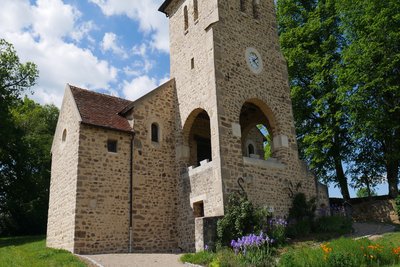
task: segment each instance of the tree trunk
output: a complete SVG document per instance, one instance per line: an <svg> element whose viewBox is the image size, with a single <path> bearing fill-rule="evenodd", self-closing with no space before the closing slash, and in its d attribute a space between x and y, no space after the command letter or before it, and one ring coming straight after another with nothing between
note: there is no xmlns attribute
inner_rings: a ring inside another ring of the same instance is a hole
<svg viewBox="0 0 400 267"><path fill-rule="evenodd" d="M399 180L398 181L399 169L399 161L397 160L388 160L386 165L387 175L388 184L389 190L389 196L393 198L395 198L397 197L399 192L398 190L398 186Z"/></svg>
<svg viewBox="0 0 400 267"><path fill-rule="evenodd" d="M349 191L348 189L348 185L346 177L344 173L343 166L341 161L339 158L335 157L334 162L335 160L335 167L338 184L339 184L342 195L345 201L349 201L350 199Z"/></svg>

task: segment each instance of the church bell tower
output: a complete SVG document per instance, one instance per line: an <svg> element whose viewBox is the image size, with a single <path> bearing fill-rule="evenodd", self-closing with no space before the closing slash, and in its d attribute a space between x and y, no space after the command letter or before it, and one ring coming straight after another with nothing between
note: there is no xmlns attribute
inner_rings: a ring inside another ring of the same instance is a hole
<svg viewBox="0 0 400 267"><path fill-rule="evenodd" d="M178 144L176 148L177 161L180 169L179 186L182 201L181 208L181 233L189 232L183 224L192 224L200 218L210 218L223 215L229 193L236 192L247 195L254 204L268 207L277 216L286 216L292 202L288 193L288 184L301 184L301 190L308 196L316 196L316 187L315 180L298 158L297 146L291 102L286 63L280 50L274 2L273 0L166 0L159 9L169 17L170 27L170 44L171 78L175 78L178 109L177 128L179 132Z"/></svg>

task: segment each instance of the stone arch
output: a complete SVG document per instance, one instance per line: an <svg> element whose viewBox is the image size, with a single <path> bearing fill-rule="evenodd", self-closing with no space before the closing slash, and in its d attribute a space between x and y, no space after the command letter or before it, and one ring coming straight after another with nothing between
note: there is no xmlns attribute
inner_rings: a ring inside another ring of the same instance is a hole
<svg viewBox="0 0 400 267"><path fill-rule="evenodd" d="M265 149L269 149L272 154L273 156L273 136L277 133L277 129L275 117L271 109L260 99L250 99L245 101L241 108L239 120L241 128L241 139L243 156L248 156L248 145L251 141L255 149L254 154L259 156L260 159L267 159L271 154L265 153Z"/></svg>
<svg viewBox="0 0 400 267"><path fill-rule="evenodd" d="M189 148L189 153L187 158L187 162L189 166L199 166L201 161L206 160L212 161L211 144L211 135L210 118L207 112L204 109L198 108L193 110L186 120L185 124L183 128L183 145Z"/></svg>

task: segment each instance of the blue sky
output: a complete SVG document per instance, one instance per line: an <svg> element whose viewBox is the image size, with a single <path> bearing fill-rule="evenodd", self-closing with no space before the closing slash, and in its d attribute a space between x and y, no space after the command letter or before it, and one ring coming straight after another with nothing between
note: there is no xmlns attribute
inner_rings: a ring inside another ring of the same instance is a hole
<svg viewBox="0 0 400 267"><path fill-rule="evenodd" d="M1 0L0 19L0 37L13 44L22 62L31 61L37 63L40 73L38 83L33 89L34 95L30 97L43 104L51 103L60 107L66 83L133 100L145 94L169 79L169 53L168 20L165 15L157 11L163 0L5 0ZM377 187L378 194L387 194L387 184ZM341 196L338 189L330 186L329 191L331 196ZM355 197L355 192L350 187L351 195Z"/></svg>
<svg viewBox="0 0 400 267"><path fill-rule="evenodd" d="M32 98L41 103L53 103L60 106L66 83L134 100L169 79L169 54L168 21L164 14L157 11L163 0L32 0L2 0L0 12L0 37L14 44L21 61L33 61L39 66L40 76Z"/></svg>

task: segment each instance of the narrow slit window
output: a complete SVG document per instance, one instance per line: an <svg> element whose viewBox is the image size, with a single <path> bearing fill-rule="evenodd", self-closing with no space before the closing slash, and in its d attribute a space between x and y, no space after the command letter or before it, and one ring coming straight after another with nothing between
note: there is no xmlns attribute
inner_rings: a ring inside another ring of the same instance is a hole
<svg viewBox="0 0 400 267"><path fill-rule="evenodd" d="M159 141L159 128L157 124L155 123L154 122L151 126L151 141L154 142L158 143Z"/></svg>
<svg viewBox="0 0 400 267"><path fill-rule="evenodd" d="M107 146L108 152L118 153L117 152L117 141L115 140L108 140L107 142Z"/></svg>
<svg viewBox="0 0 400 267"><path fill-rule="evenodd" d="M246 0L240 0L240 11L245 12L246 10Z"/></svg>
<svg viewBox="0 0 400 267"><path fill-rule="evenodd" d="M188 9L186 5L184 8L184 31L186 32L188 29Z"/></svg>
<svg viewBox="0 0 400 267"><path fill-rule="evenodd" d="M198 14L199 16L198 11L198 2L197 0L193 0L194 10L193 9L194 15L194 21L196 22L198 19Z"/></svg>
<svg viewBox="0 0 400 267"><path fill-rule="evenodd" d="M65 142L66 140L67 135L67 131L65 128L63 131L62 138L62 142Z"/></svg>
<svg viewBox="0 0 400 267"><path fill-rule="evenodd" d="M253 0L253 15L254 19L259 19L260 17L260 5L259 0Z"/></svg>
<svg viewBox="0 0 400 267"><path fill-rule="evenodd" d="M195 65L194 64L194 58L192 58L191 61L191 69L194 69Z"/></svg>

